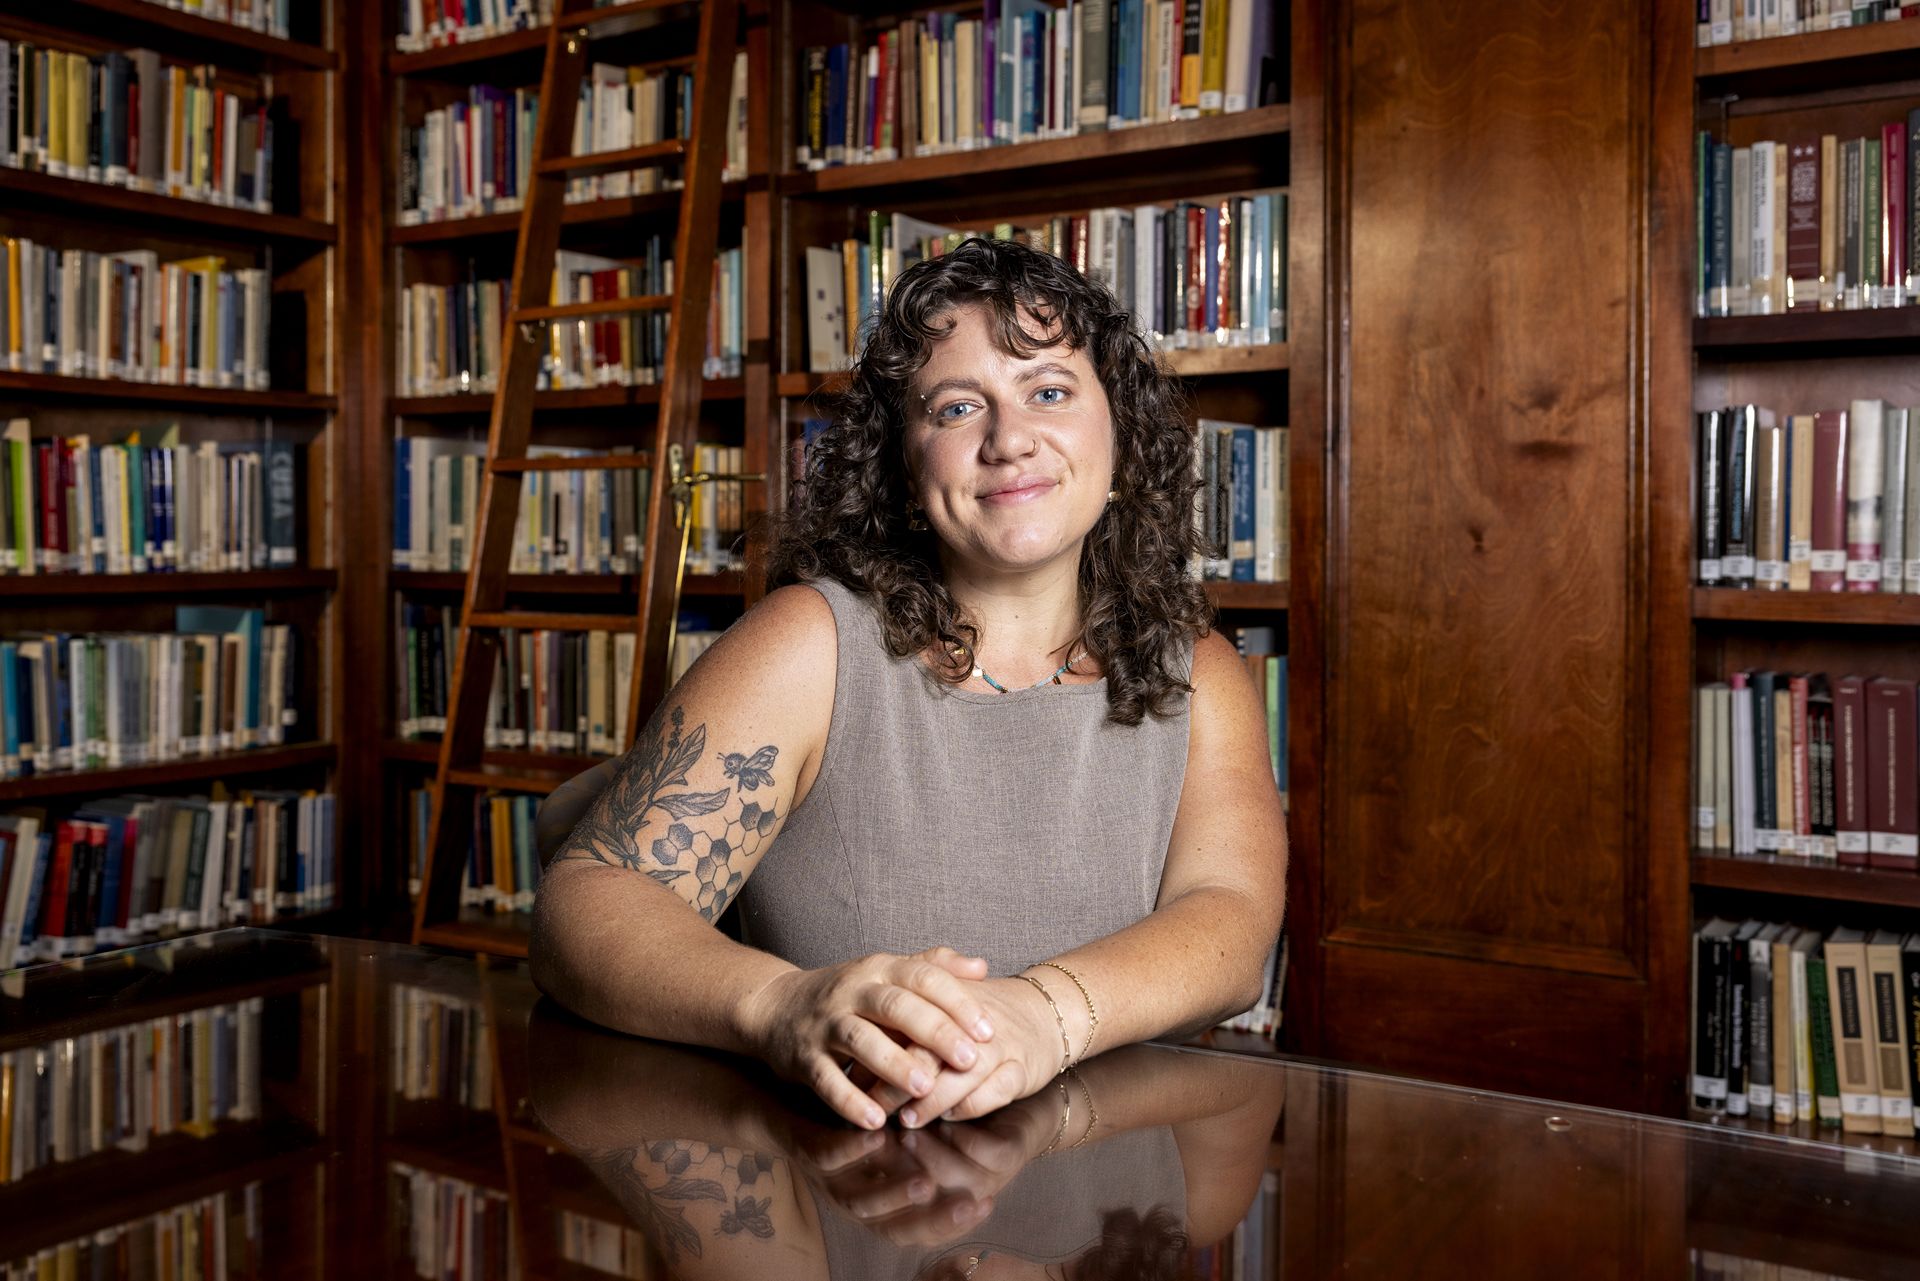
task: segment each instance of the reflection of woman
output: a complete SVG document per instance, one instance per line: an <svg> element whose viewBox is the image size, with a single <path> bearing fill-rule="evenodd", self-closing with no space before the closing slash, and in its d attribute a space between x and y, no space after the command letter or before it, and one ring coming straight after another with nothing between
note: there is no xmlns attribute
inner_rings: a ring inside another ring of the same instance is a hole
<svg viewBox="0 0 1920 1281"><path fill-rule="evenodd" d="M595 1170L660 1253L687 1279L788 1277L810 1281L909 1281L970 1276L976 1281L1174 1276L1186 1248L1209 1245L1230 1233L1255 1195L1283 1095L1284 1068L1226 1056L1140 1047L1108 1054L982 1121L871 1133L841 1128L743 1060L606 1034L543 1006L535 1011L530 1038L532 1103L543 1125Z"/></svg>
<svg viewBox="0 0 1920 1281"><path fill-rule="evenodd" d="M666 699L633 751L552 804L545 823L586 811L543 875L531 953L536 981L569 1008L619 1030L753 1054L814 1088L846 1119L874 1128L896 1107L909 1128L943 1115L964 1120L1043 1088L1063 1067L1105 1049L1207 1026L1254 1003L1282 910L1286 842L1260 703L1230 643L1206 629L1207 602L1187 568L1194 549L1192 447L1177 382L1156 363L1111 295L1054 257L1010 243L974 240L904 272L894 286L833 422L811 449L806 505L773 549L772 592L717 642ZM739 896L749 947L709 927ZM844 1066L881 1083L863 1091Z"/></svg>

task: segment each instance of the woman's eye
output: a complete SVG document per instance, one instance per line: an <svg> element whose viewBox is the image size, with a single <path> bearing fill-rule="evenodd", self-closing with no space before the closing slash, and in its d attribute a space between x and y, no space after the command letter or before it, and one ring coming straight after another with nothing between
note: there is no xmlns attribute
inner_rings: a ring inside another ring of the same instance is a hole
<svg viewBox="0 0 1920 1281"><path fill-rule="evenodd" d="M1063 404L1068 394L1065 388L1059 387L1047 387L1039 390L1035 395L1042 398L1041 403L1051 405Z"/></svg>
<svg viewBox="0 0 1920 1281"><path fill-rule="evenodd" d="M971 407L971 402L952 402L940 408L935 414L936 420L951 421L956 420L963 415L967 409Z"/></svg>

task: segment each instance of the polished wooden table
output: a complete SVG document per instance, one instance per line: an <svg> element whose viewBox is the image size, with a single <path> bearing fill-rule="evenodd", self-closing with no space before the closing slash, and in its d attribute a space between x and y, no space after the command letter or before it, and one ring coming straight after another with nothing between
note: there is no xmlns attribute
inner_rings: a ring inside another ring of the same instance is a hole
<svg viewBox="0 0 1920 1281"><path fill-rule="evenodd" d="M913 1134L854 1132L748 1062L613 1035L578 1023L539 999L522 965L359 941L237 929L0 977L0 1276L599 1278L603 1276L884 1281L930 1278L1516 1278L1795 1277L1781 1267L1862 1279L1920 1276L1920 1162L1911 1143L1851 1147L1454 1089L1289 1060L1157 1046L1114 1052L985 1121Z"/></svg>

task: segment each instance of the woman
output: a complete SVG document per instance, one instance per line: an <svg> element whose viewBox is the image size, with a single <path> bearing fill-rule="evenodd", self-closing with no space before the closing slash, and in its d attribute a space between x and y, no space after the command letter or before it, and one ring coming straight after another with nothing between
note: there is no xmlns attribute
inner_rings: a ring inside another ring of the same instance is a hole
<svg viewBox="0 0 1920 1281"><path fill-rule="evenodd" d="M1229 1237L1257 1193L1284 1098L1287 1068L1236 1056L1136 1047L1112 1053L978 1122L870 1134L827 1125L798 1099L737 1060L606 1034L551 1012L543 1002L529 1022L528 1094L539 1121L602 1181L674 1276L686 1281L779 1277L803 1281L1145 1281L1193 1274L1191 1253Z"/></svg>
<svg viewBox="0 0 1920 1281"><path fill-rule="evenodd" d="M711 648L676 687L543 874L531 953L535 981L569 1008L615 1029L757 1055L815 1090L848 1121L877 1129L896 1108L904 1126L975 1117L1042 1089L1066 1066L1108 1048L1205 1027L1253 1004L1282 915L1286 839L1257 696L1229 642L1206 630L1207 602L1192 579L1192 437L1178 392L1108 292L1053 257L1010 243L977 239L901 273L829 427L812 445L802 508L774 543L769 594ZM738 896L746 944L711 927Z"/></svg>

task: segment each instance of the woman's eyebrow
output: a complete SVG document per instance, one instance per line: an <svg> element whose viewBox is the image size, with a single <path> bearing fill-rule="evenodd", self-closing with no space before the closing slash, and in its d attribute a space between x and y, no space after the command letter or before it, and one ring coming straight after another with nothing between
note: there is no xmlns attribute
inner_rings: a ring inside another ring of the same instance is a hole
<svg viewBox="0 0 1920 1281"><path fill-rule="evenodd" d="M1069 367L1056 362L1047 362L1029 367L1016 376L1016 382L1023 384L1044 376L1062 377L1078 382L1077 374ZM934 383L922 393L922 401L929 401L937 395L950 390L980 391L984 387L977 379L966 377L948 377Z"/></svg>

